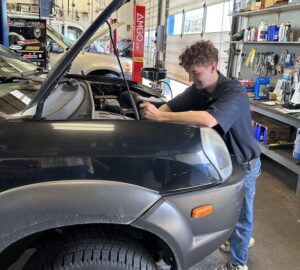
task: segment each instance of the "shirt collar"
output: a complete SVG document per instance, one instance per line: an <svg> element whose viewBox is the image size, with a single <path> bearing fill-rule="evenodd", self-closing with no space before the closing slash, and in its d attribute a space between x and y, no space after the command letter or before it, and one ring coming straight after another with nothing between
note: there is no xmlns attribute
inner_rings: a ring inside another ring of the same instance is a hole
<svg viewBox="0 0 300 270"><path fill-rule="evenodd" d="M223 92L223 88L219 86L225 81L226 78L223 74L218 71L219 77L218 82L214 91L212 92L211 97L214 99L218 99L221 95Z"/></svg>

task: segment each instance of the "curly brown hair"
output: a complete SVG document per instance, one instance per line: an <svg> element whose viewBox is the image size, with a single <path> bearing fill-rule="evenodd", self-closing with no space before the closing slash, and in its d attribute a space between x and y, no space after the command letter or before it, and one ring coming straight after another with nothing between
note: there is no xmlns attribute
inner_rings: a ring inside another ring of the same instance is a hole
<svg viewBox="0 0 300 270"><path fill-rule="evenodd" d="M191 65L195 64L206 65L214 63L218 63L218 50L211 41L207 40L208 41L200 40L202 41L198 41L191 45L186 47L186 48L183 52L179 57L180 62L179 63L180 66L187 70Z"/></svg>

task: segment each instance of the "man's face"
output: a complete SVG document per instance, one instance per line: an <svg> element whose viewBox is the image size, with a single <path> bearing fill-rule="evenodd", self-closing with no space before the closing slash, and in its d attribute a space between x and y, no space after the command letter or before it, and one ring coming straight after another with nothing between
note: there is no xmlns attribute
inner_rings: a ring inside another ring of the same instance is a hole
<svg viewBox="0 0 300 270"><path fill-rule="evenodd" d="M211 64L203 65L195 64L190 66L187 70L189 74L191 79L198 89L208 88L215 83L216 74L217 70L217 65L218 64L215 63Z"/></svg>

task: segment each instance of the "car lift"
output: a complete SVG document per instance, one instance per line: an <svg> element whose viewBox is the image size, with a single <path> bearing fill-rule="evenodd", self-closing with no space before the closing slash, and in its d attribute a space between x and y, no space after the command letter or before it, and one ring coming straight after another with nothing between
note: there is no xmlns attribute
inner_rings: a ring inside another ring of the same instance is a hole
<svg viewBox="0 0 300 270"><path fill-rule="evenodd" d="M9 31L8 26L7 13L6 0L1 0L0 5L0 44L4 45L5 47L9 47Z"/></svg>

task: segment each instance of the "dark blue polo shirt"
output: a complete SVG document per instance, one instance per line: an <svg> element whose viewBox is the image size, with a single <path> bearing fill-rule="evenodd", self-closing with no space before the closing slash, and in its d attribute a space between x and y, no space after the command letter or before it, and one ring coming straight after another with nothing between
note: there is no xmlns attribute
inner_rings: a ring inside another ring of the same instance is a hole
<svg viewBox="0 0 300 270"><path fill-rule="evenodd" d="M236 160L240 163L246 162L260 155L260 149L253 137L253 130L251 120L251 116L249 99L245 89L238 81L232 80L219 73L219 80L215 90L210 94L203 89L201 90L197 89L195 84L188 88L182 93L167 103L169 107L173 112L188 111L195 111L204 110L211 114L218 122L218 125L214 127L223 138L228 148L229 152L235 156Z"/></svg>

